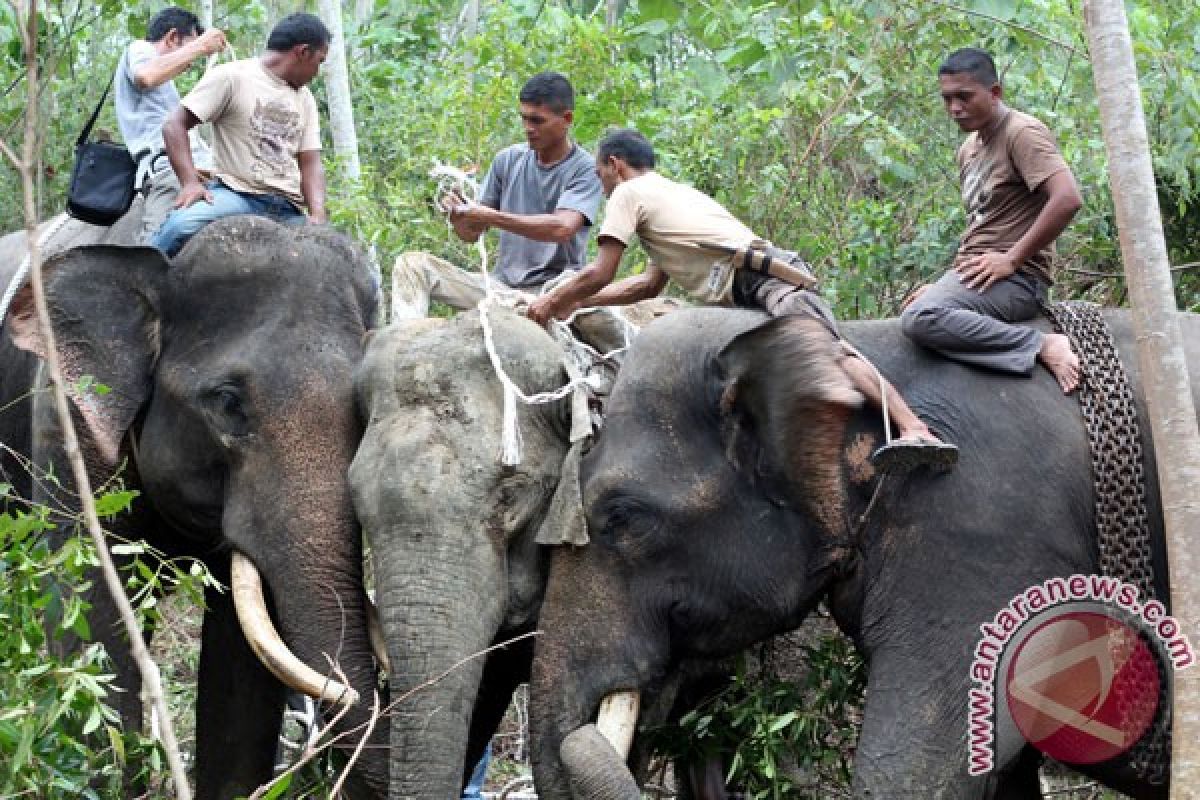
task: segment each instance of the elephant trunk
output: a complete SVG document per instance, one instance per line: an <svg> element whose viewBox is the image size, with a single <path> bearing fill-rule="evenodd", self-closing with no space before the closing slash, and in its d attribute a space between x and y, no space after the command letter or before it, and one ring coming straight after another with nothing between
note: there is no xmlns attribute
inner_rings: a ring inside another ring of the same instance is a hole
<svg viewBox="0 0 1200 800"><path fill-rule="evenodd" d="M320 704L328 721L340 717L334 729L336 733L351 733L335 746L347 757L358 747L369 725L373 725L367 744L356 760L351 779L357 796L385 797L387 790L387 724L384 718L371 719L377 692L378 674L369 639L366 603L361 574L341 574L324 570L301 570L301 574L286 576L280 590L273 592L277 614L284 638L295 657L316 674L324 699ZM345 696L338 697L341 687L334 685L344 682ZM356 695L357 702L348 703L350 694ZM381 712L387 698L379 698Z"/></svg>
<svg viewBox="0 0 1200 800"><path fill-rule="evenodd" d="M465 530L431 532L393 523L380 530L371 529L378 579L377 599L393 666L389 682L396 705L391 720L391 738L394 754L391 763L390 798L418 800L457 797L461 791L472 715L482 678L485 657L471 658L492 644L507 602L506 573L502 547L485 538L477 543L465 535Z"/></svg>
<svg viewBox="0 0 1200 800"><path fill-rule="evenodd" d="M590 724L598 713L623 705L636 715L636 694L662 659L652 647L634 647L633 610L613 601L630 595L621 584L619 565L606 569L586 566L580 554L564 549L554 554L539 626L543 633L537 642L531 682L531 746L539 797L548 800L636 797L636 783L624 763L635 724L629 716L614 723L605 712L597 725Z"/></svg>
<svg viewBox="0 0 1200 800"><path fill-rule="evenodd" d="M581 800L639 800L641 792L622 755L618 753L609 740L595 725L589 724L569 734L564 738L559 755L574 797Z"/></svg>

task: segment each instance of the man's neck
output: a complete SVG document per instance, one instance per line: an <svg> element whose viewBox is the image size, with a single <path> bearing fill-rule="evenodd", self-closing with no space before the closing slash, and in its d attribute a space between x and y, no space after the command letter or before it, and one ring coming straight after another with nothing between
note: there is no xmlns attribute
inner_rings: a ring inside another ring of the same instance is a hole
<svg viewBox="0 0 1200 800"><path fill-rule="evenodd" d="M1003 102L999 102L996 107L989 123L979 130L979 136L982 141L986 142L991 140L994 135L998 132L1008 117L1010 110Z"/></svg>
<svg viewBox="0 0 1200 800"><path fill-rule="evenodd" d="M538 159L538 163L543 166L551 166L558 163L567 157L571 151L573 145L569 137L567 137L557 143L549 146L543 150L535 151Z"/></svg>
<svg viewBox="0 0 1200 800"><path fill-rule="evenodd" d="M290 82L287 77L287 65L285 61L285 55L268 50L258 58L264 69L282 81L286 83L294 89L301 88Z"/></svg>

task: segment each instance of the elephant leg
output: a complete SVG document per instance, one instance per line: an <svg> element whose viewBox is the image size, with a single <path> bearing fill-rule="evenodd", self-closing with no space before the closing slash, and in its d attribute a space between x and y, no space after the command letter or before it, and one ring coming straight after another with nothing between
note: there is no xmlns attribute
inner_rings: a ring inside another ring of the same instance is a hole
<svg viewBox="0 0 1200 800"><path fill-rule="evenodd" d="M475 767L506 713L516 689L521 683L528 681L533 652L532 639L525 639L504 649L492 652L485 665L471 721L464 771L463 787L467 784Z"/></svg>
<svg viewBox="0 0 1200 800"><path fill-rule="evenodd" d="M948 800L969 800L992 797L997 784L997 775L969 776L965 740L967 728L968 688L965 678L952 664L940 664L918 651L908 650L904 652L889 651L873 653L867 687L863 723L855 758L854 796ZM1020 752L996 753L996 769L1007 770Z"/></svg>
<svg viewBox="0 0 1200 800"><path fill-rule="evenodd" d="M281 725L286 688L265 669L250 649L238 624L230 591L222 593L209 589L206 593L207 610L203 625L196 709L196 797L200 800L222 800L247 795L271 778ZM228 574L219 577L224 584L228 581Z"/></svg>

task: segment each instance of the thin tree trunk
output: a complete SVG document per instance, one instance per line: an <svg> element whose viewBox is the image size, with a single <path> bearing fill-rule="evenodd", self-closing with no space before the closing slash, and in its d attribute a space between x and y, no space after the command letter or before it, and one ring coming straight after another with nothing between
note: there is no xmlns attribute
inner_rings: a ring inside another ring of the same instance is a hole
<svg viewBox="0 0 1200 800"><path fill-rule="evenodd" d="M621 6L621 0L606 0L606 24L609 29L615 28L619 18Z"/></svg>
<svg viewBox="0 0 1200 800"><path fill-rule="evenodd" d="M327 92L330 110L331 130L335 154L344 168L345 174L352 180L357 180L361 174L357 138L355 130L342 21L341 0L319 0L320 14L332 35L327 61Z"/></svg>
<svg viewBox="0 0 1200 800"><path fill-rule="evenodd" d="M200 11L199 15L201 23L206 30L212 27L214 23L214 0L201 0L200 5Z"/></svg>
<svg viewBox="0 0 1200 800"><path fill-rule="evenodd" d="M1200 619L1200 510L1196 492L1200 484L1200 441L1162 228L1134 57L1123 0L1084 0L1084 12L1108 158L1111 188L1115 203L1119 236L1137 335L1138 353L1153 436L1164 511L1170 569L1172 613L1193 645L1197 643L1197 623ZM1190 797L1200 790L1200 669L1175 672L1171 796Z"/></svg>

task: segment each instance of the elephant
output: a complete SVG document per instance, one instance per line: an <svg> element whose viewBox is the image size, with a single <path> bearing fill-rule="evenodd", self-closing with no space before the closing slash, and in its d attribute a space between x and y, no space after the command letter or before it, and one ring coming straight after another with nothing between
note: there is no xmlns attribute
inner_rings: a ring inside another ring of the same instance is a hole
<svg viewBox="0 0 1200 800"><path fill-rule="evenodd" d="M96 244L74 247L51 257L45 265L46 292L76 428L92 485L97 487L123 466L124 485L140 494L131 512L110 522L112 536L145 541L170 557L196 557L231 591L207 590L199 665L195 765L196 797L229 798L247 794L271 776L287 686L350 708L335 729L350 734L338 746L347 754L361 738L379 673L369 642L360 528L354 516L346 473L362 431L353 400L353 369L361 359L377 299L367 261L349 239L325 227L287 228L260 217L233 217L211 224L172 261L149 247ZM14 297L0 337L0 437L16 455L30 456L38 476L51 469L61 484L35 479L10 459L0 465L22 496L77 511L62 435L47 392L28 393L41 382L47 341L33 311L32 291L26 286ZM106 646L121 690L112 697L126 727L141 727L140 680L112 601L97 578L85 592L95 637ZM376 729L349 780L355 797L380 797L386 793L386 734ZM110 388L104 395L85 388L84 375ZM7 286L16 264L0 264L0 281ZM328 677L334 659L345 679ZM130 557L114 555L120 567Z"/></svg>
<svg viewBox="0 0 1200 800"><path fill-rule="evenodd" d="M961 447L955 470L879 474L869 457L884 437L878 411L863 407L830 358L829 338L800 317L772 319L751 311L697 308L650 324L637 338L617 378L599 439L580 465L580 493L590 544L555 549L544 597L531 682L531 749L540 798L568 797L571 785L626 770L611 747L592 747L589 760L576 757L581 743L595 745L593 716L605 695L650 687L681 658L729 654L769 635L795 627L822 599L865 659L869 681L853 779L856 796L942 798L1039 797L1039 754L1021 736L997 738L994 771L968 775L968 702L975 650L984 629L1022 591L1055 577L1100 573L1088 439L1075 396L1065 396L1044 369L1025 379L1002 376L939 358L906 340L896 319L845 323L841 333L890 379L939 436ZM1145 408L1138 397L1156 593L1164 598L1167 574L1160 500ZM1080 770L1136 797L1166 797L1166 786L1136 779L1124 758L1111 758ZM1141 384L1129 312L1104 311L1134 392ZM1200 401L1200 316L1181 315L1195 403Z"/></svg>
<svg viewBox="0 0 1200 800"><path fill-rule="evenodd" d="M446 320L430 319L394 324L373 335L354 382L366 430L349 472L355 508L370 543L377 601L391 665L389 685L395 708L391 716L391 797L416 800L457 797L520 684L528 678L534 643L529 637L471 659L490 647L536 631L549 553L537 540L571 526L555 509L570 507L557 493L575 484L560 479L571 472L570 399L518 409L523 457L515 467L501 464L503 392L488 357L477 311ZM554 391L568 382L560 347L535 324L506 310L489 313L497 353L509 376L527 393ZM665 719L695 696L721 666L700 663L672 672L644 702L644 716ZM720 781L714 790L695 789L696 797L725 797ZM666 304L650 305L641 318L663 312Z"/></svg>

